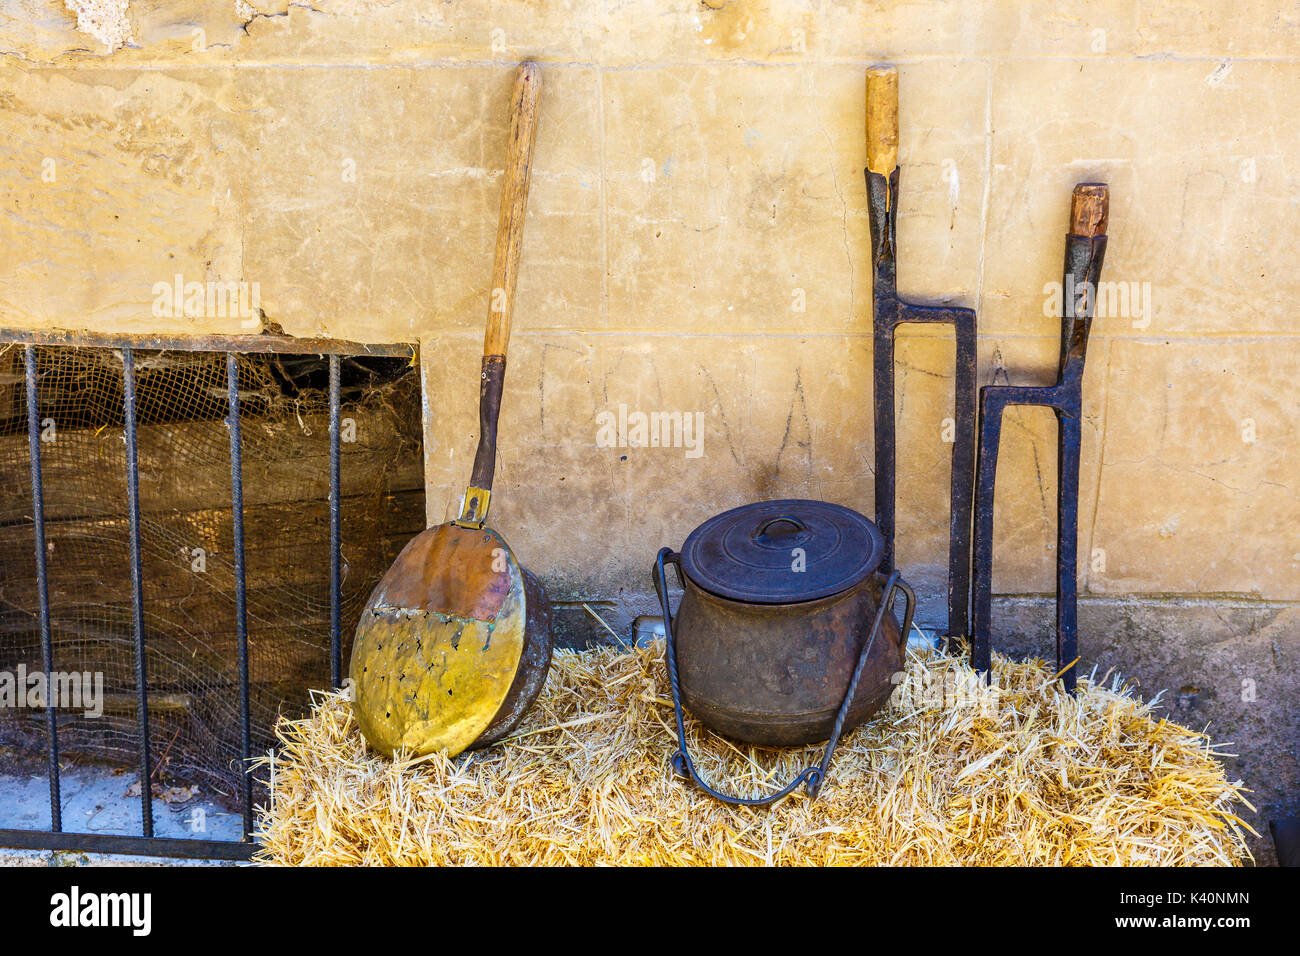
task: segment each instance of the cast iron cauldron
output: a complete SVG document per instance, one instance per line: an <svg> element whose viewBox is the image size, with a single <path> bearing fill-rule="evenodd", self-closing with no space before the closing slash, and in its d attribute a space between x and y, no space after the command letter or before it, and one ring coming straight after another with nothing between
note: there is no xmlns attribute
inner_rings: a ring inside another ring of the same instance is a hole
<svg viewBox="0 0 1300 956"><path fill-rule="evenodd" d="M673 759L675 769L717 798L732 803L760 805L777 801L804 783L810 796L817 795L839 738L876 712L892 692L892 676L903 667L903 648L915 607L914 593L895 571L887 577L877 571L884 549L882 534L870 520L848 508L818 501L780 500L745 505L711 518L692 532L679 555L666 548L658 554L653 575L666 626L666 660L677 716L679 748ZM778 792L761 798L736 798L711 789L698 775L687 751L682 714L683 706L710 728L729 737L770 747L829 741L822 760ZM676 617L669 610L665 565L675 563L685 591ZM898 591L906 597L904 620L901 629L891 610Z"/></svg>

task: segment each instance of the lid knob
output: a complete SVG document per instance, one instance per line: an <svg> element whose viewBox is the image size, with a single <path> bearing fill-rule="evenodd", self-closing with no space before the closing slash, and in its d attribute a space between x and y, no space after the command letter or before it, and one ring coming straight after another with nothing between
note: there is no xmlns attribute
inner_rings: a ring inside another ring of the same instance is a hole
<svg viewBox="0 0 1300 956"><path fill-rule="evenodd" d="M771 517L761 523L754 534L754 540L762 545L769 542L773 536L769 535L769 531L774 525L784 524L789 526L794 530L787 530L778 534L782 539L804 534L808 528L797 518L790 515L783 514ZM788 543L783 540L782 544Z"/></svg>

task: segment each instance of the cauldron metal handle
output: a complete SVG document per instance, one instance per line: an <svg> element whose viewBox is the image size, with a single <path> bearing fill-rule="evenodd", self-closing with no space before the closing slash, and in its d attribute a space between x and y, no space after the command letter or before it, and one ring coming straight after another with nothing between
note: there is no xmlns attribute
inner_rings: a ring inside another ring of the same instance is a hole
<svg viewBox="0 0 1300 956"><path fill-rule="evenodd" d="M670 563L676 566L679 579L685 586L680 554L663 547L656 557L654 583L660 601L665 627L666 661L675 713L679 747L672 757L674 771L680 776L690 778L698 786L715 799L734 805L763 806L778 802L804 783L809 797L815 799L825 778L864 668L886 612L892 609L896 591L901 590L906 598L902 638L904 645L910 631L916 603L914 592L895 569L888 578L869 634L864 644L837 715L822 758L818 765L806 768L781 790L763 797L747 798L722 793L709 786L699 775L689 754L684 727L684 714L681 700L671 613L667 594L666 565Z"/></svg>

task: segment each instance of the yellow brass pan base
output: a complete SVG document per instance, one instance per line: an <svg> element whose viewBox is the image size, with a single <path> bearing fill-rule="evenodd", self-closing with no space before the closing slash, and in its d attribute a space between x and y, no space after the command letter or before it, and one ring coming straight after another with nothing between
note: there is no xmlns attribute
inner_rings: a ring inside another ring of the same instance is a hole
<svg viewBox="0 0 1300 956"><path fill-rule="evenodd" d="M542 687L550 659L549 606L541 587L518 565L504 540L491 529L469 529L447 524L424 531L410 542L371 595L358 626L350 666L357 718L365 738L376 750L391 755L400 748L419 755L445 750L451 755L509 732ZM529 635L529 622L543 634Z"/></svg>

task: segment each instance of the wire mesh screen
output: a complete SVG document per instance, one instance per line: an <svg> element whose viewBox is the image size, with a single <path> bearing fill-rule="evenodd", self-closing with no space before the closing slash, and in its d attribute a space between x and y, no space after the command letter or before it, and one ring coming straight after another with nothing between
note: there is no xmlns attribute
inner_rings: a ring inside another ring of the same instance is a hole
<svg viewBox="0 0 1300 956"><path fill-rule="evenodd" d="M225 796L237 795L241 770L226 363L225 352L139 351L135 351L142 572L154 786L200 781ZM132 765L139 754L126 481L122 355L110 348L38 347L38 389L54 672L103 674L102 715L63 708L58 713L60 756ZM328 360L321 356L239 355L251 719L254 753L270 747L276 715L297 716L307 710L309 689L330 685L330 566ZM342 624L345 662L360 611L374 586L409 538L424 527L419 378L403 359L356 357L342 360ZM22 346L9 346L0 355L0 669L42 671ZM44 709L2 708L0 712L0 743L34 752L44 751Z"/></svg>

